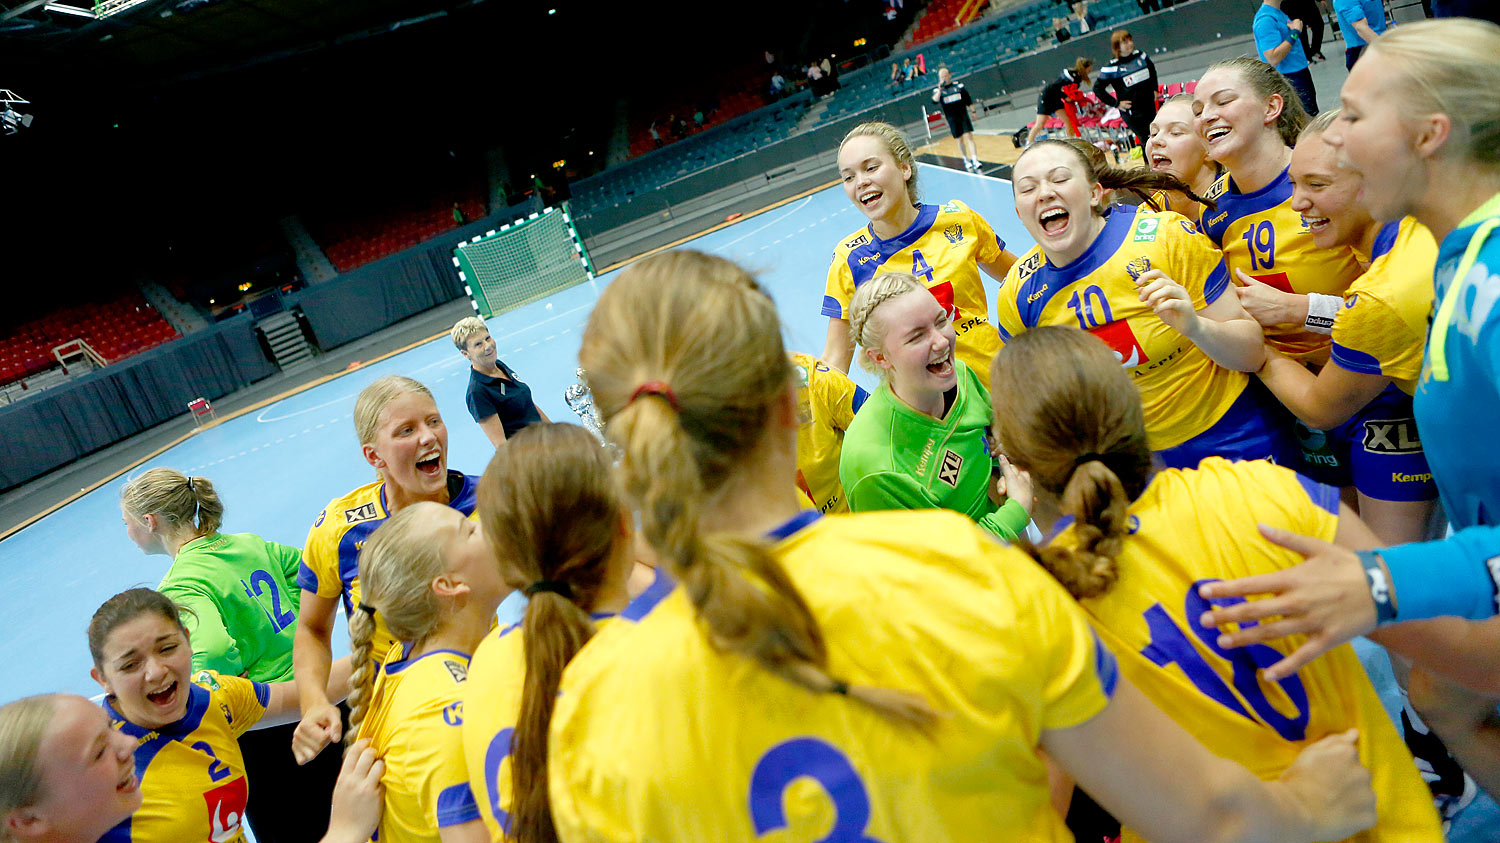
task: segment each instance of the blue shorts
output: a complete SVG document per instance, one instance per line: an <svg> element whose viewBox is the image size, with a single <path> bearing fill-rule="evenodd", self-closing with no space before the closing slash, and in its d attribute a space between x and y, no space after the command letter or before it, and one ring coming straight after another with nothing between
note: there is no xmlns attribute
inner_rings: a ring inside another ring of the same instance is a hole
<svg viewBox="0 0 1500 843"><path fill-rule="evenodd" d="M1241 394L1224 414L1206 431L1174 447L1154 452L1154 456L1167 468L1194 468L1206 457L1217 456L1232 460L1267 459L1274 463L1296 468L1300 455L1295 437L1291 433L1290 415L1258 379L1252 377Z"/></svg>
<svg viewBox="0 0 1500 843"><path fill-rule="evenodd" d="M1412 398L1392 384L1341 426L1328 431L1314 430L1298 422L1294 430L1301 446L1301 472L1325 484L1341 487L1352 487L1365 496L1377 500L1411 502L1436 500L1438 493L1422 448L1413 416Z"/></svg>

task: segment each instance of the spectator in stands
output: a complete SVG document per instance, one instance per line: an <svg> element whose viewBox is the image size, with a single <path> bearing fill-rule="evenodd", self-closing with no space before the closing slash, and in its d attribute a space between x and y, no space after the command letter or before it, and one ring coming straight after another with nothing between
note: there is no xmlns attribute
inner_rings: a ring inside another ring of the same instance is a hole
<svg viewBox="0 0 1500 843"><path fill-rule="evenodd" d="M506 364L498 360L495 342L483 320L478 317L469 317L457 321L450 334L454 344L471 364L470 380L466 396L466 402L471 415L495 446L499 447L510 437L530 424L551 421L533 402L530 387L519 380Z"/></svg>
<svg viewBox="0 0 1500 843"><path fill-rule="evenodd" d="M891 68L890 83L893 90L899 90L904 82L906 77L898 63L893 61Z"/></svg>
<svg viewBox="0 0 1500 843"><path fill-rule="evenodd" d="M1039 97L1037 115L1026 141L1028 146L1043 132L1048 117L1055 116L1066 118L1066 133L1075 137L1081 136L1077 126L1075 114L1069 100L1081 99L1081 88L1089 84L1093 61L1079 56L1072 67L1063 70L1060 76L1045 87Z"/></svg>
<svg viewBox="0 0 1500 843"><path fill-rule="evenodd" d="M787 83L785 79L779 71L773 73L770 83L770 89L773 97L781 97L786 91L787 87Z"/></svg>
<svg viewBox="0 0 1500 843"><path fill-rule="evenodd" d="M1333 7L1346 44L1346 69L1351 69L1370 41L1387 29L1383 0L1334 0Z"/></svg>
<svg viewBox="0 0 1500 843"><path fill-rule="evenodd" d="M910 81L916 77L917 71L910 57L909 57L904 60L902 67L906 81Z"/></svg>
<svg viewBox="0 0 1500 843"><path fill-rule="evenodd" d="M1308 114L1314 117L1318 112L1315 88L1309 69L1308 60L1298 34L1306 27L1301 19L1291 19L1282 9L1282 0L1264 0L1254 16L1253 29L1257 52L1260 58L1280 72L1289 80Z"/></svg>
<svg viewBox="0 0 1500 843"><path fill-rule="evenodd" d="M1053 17L1053 24L1054 36L1057 43L1062 44L1071 39L1071 33L1068 26L1069 17L1063 17Z"/></svg>
<svg viewBox="0 0 1500 843"><path fill-rule="evenodd" d="M455 223L461 225L467 222L459 203L455 201L452 206L452 216Z"/></svg>
<svg viewBox="0 0 1500 843"><path fill-rule="evenodd" d="M1082 32L1086 33L1091 31L1097 27L1099 19L1098 16L1088 10L1088 0L1078 0L1072 4L1073 17L1080 22Z"/></svg>
<svg viewBox="0 0 1500 843"><path fill-rule="evenodd" d="M1317 0L1284 0L1284 12L1293 19L1301 19L1304 23L1304 28L1298 35L1310 64L1326 60L1321 51L1325 25L1321 5Z"/></svg>
<svg viewBox="0 0 1500 843"><path fill-rule="evenodd" d="M1122 116L1143 147L1150 135L1150 126L1156 112L1157 71L1151 59L1142 51L1136 48L1130 31L1120 29L1111 34L1112 60L1101 69L1093 89L1101 101L1120 109Z"/></svg>
<svg viewBox="0 0 1500 843"><path fill-rule="evenodd" d="M659 147L664 144L659 131L656 127L656 121L653 120L648 129L651 138L655 147ZM773 78L773 85L774 87L775 78Z"/></svg>

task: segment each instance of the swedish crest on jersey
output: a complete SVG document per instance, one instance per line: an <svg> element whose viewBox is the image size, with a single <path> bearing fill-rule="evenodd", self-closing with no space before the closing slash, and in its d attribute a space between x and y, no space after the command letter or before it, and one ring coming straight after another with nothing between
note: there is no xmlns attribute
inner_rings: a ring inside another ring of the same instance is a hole
<svg viewBox="0 0 1500 843"><path fill-rule="evenodd" d="M1151 269L1151 262L1149 257L1145 256L1140 256L1133 259L1127 264L1126 269L1127 273L1133 281L1138 281L1140 276Z"/></svg>
<svg viewBox="0 0 1500 843"><path fill-rule="evenodd" d="M960 243L964 236L962 224L955 223L946 227L943 232L948 241L955 244Z"/></svg>

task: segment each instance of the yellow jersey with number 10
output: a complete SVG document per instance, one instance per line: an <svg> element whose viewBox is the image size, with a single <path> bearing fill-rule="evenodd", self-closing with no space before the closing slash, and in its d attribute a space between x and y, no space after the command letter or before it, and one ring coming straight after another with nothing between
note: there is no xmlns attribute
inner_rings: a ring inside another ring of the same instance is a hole
<svg viewBox="0 0 1500 843"><path fill-rule="evenodd" d="M799 421L797 448L797 486L813 506L823 512L847 512L849 508L838 473L844 434L869 395L845 374L832 369L811 355L793 352L791 356L797 385Z"/></svg>
<svg viewBox="0 0 1500 843"><path fill-rule="evenodd" d="M206 669L195 674L186 691L188 700L185 717L170 725L153 731L126 721L107 701L104 708L120 731L138 740L134 761L142 797L141 809L101 837L101 843L179 843L183 841L208 841L212 843L245 843L244 823L249 787L238 738L260 720L270 697L268 685Z"/></svg>
<svg viewBox="0 0 1500 843"><path fill-rule="evenodd" d="M1021 551L1001 545L961 514L930 510L823 516L805 511L771 533L773 551L817 618L827 645L829 673L853 684L905 689L921 694L942 716L928 733L894 723L866 706L837 694L813 694L708 641L683 588L675 590L634 625L615 624L575 658L564 674L550 735L549 793L562 841L712 841L722 843L779 840L975 841L982 840L1064 841L1073 839L1049 802L1047 769L1036 753L1043 731L1075 727L1102 712L1116 684L1114 657L1099 644L1077 604Z"/></svg>
<svg viewBox="0 0 1500 843"><path fill-rule="evenodd" d="M1288 170L1284 170L1274 181L1254 193L1240 193L1227 172L1214 183L1206 198L1216 201L1217 210L1203 209L1199 227L1223 250L1224 259L1237 285L1236 269L1284 292L1300 294L1313 293L1342 296L1349 285L1362 273L1352 248L1320 249L1299 214L1291 208L1292 186ZM1329 336L1309 332L1301 325L1282 325L1264 329L1268 345L1295 359L1322 363L1328 359Z"/></svg>
<svg viewBox="0 0 1500 843"><path fill-rule="evenodd" d="M978 265L996 263L1002 256L1006 246L983 217L956 199L940 205L921 204L917 218L901 235L882 241L869 225L841 241L834 252L826 283L822 314L848 321L849 303L856 289L884 270L911 274L921 281L951 314L957 338L956 353L988 385L989 363L999 348L999 337L989 318L989 308Z"/></svg>
<svg viewBox="0 0 1500 843"><path fill-rule="evenodd" d="M1108 646L1118 655L1123 674L1210 751L1243 766L1262 779L1275 780L1305 747L1328 735L1358 728L1360 760L1372 773L1378 812L1377 826L1352 840L1386 843L1439 843L1443 838L1430 795L1351 646L1340 646L1281 682L1267 682L1259 672L1302 644L1301 636L1230 650L1217 647L1217 631L1199 626L1199 617L1212 606L1239 603L1241 599L1206 601L1197 595L1200 584L1278 571L1300 563L1301 557L1255 536L1258 523L1329 541L1336 535L1339 492L1262 460L1232 462L1215 457L1204 459L1196 470L1164 469L1130 507L1129 531L1117 560L1118 580L1105 595L1080 601ZM1071 527L1054 538L1054 545L1077 546Z"/></svg>
<svg viewBox="0 0 1500 843"><path fill-rule="evenodd" d="M997 319L1003 340L1039 325L1076 326L1092 334L1112 349L1142 394L1149 448L1159 451L1174 447L1210 429L1226 412L1248 385L1248 375L1219 366L1194 344L1160 319L1140 298L1134 279L1150 269L1158 269L1183 286L1199 310L1229 290L1228 276L1219 251L1180 214L1114 206L1096 240L1085 253L1063 268L1051 264L1038 245L1020 259L1009 273L997 304Z"/></svg>
<svg viewBox="0 0 1500 843"><path fill-rule="evenodd" d="M1407 395L1415 395L1423 360L1428 321L1433 309L1434 291L1432 281L1437 255L1437 243L1428 229L1411 217L1384 225L1374 242L1368 270L1347 289L1343 308L1336 317L1332 331L1331 362L1348 371L1390 377Z"/></svg>

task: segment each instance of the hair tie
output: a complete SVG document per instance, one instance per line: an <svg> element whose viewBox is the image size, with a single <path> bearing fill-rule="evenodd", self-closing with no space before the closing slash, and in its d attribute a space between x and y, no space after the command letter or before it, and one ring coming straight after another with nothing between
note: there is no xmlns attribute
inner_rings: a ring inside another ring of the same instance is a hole
<svg viewBox="0 0 1500 843"><path fill-rule="evenodd" d="M365 612L373 618L375 615L377 610L373 605L366 603L361 603L357 608L361 611Z"/></svg>
<svg viewBox="0 0 1500 843"><path fill-rule="evenodd" d="M1105 462L1105 456L1095 452L1085 452L1074 459L1073 463L1075 470L1087 462L1096 461Z"/></svg>
<svg viewBox="0 0 1500 843"><path fill-rule="evenodd" d="M667 382L654 380L641 384L630 396L627 405L634 403L641 395L657 395L666 399L674 412L680 413L681 409L677 397Z"/></svg>
<svg viewBox="0 0 1500 843"><path fill-rule="evenodd" d="M524 594L529 597L542 592L556 593L569 601L573 599L573 589L569 583L562 581L541 579L525 587Z"/></svg>
<svg viewBox="0 0 1500 843"><path fill-rule="evenodd" d="M849 690L849 686L847 682L839 679L831 679L830 692L836 694L843 696L848 696Z"/></svg>
<svg viewBox="0 0 1500 843"><path fill-rule="evenodd" d="M189 491L194 491L194 480L190 475L187 479L187 483Z"/></svg>

